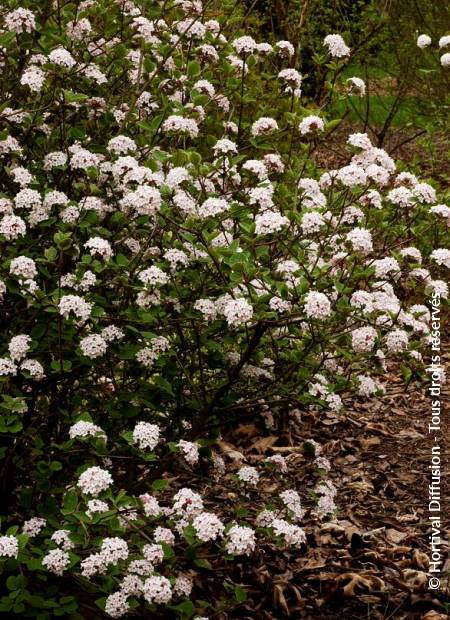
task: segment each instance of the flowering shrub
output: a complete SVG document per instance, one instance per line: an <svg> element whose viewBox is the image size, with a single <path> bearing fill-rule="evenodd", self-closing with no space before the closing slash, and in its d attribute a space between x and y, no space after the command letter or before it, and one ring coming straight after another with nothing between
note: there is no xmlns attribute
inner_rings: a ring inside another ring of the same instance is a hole
<svg viewBox="0 0 450 620"><path fill-rule="evenodd" d="M3 597L0 610L24 617L41 613L70 614L92 599L111 617L142 613L142 606L163 617L190 618L207 611L208 597L194 571L210 569L218 558L247 557L272 540L284 548L305 550L306 535L300 524L305 512L284 458L275 455L259 466L228 467L214 451L220 432L242 419L261 419L269 429L282 425L286 411L311 408L340 411L342 392L369 397L383 390L380 376L389 363L400 364L408 381L422 370L421 349L429 334L426 295L434 291L445 300L448 290L442 274L449 268L448 230L450 209L440 202L434 187L406 172L397 172L395 162L363 133L348 136L348 165L336 170L317 170L310 155L339 122L302 98L302 76L291 65L294 49L286 40L271 46L234 33L225 20L216 22L199 0L175 0L171 3L89 0L79 3L9 3L2 16L2 89L0 156L3 163L0 226L3 329L0 369L4 468L2 489L11 506L11 526L0 538L0 553L12 595ZM212 477L235 486L245 508L235 512L205 505L209 480L197 485L198 472L212 472ZM334 514L336 488L326 479L316 485L312 510L318 519ZM350 51L340 35L331 34L323 41L329 72L338 74ZM190 475L193 485L179 488L162 474L172 470ZM282 479L283 492L274 497L260 489L262 479ZM341 89L363 92L364 82L356 76ZM29 589L48 588L46 598L30 594ZM234 603L244 602L245 592L236 588ZM317 458L320 471L330 469L327 459ZM267 85L278 94L275 101L266 99ZM198 596L195 605L190 597L194 581ZM267 507L255 513L254 498Z"/></svg>

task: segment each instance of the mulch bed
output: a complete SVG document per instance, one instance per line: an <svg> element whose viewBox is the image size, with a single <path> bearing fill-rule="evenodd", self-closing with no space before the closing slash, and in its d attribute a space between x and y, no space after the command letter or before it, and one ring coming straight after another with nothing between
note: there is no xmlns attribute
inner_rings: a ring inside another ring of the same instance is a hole
<svg viewBox="0 0 450 620"><path fill-rule="evenodd" d="M322 454L330 459L333 467L328 476L339 490L337 500L339 511L335 522L319 522L307 515L303 524L308 536L308 544L305 552L267 553L255 561L238 564L234 576L235 582L246 586L249 592L249 600L233 613L218 612L209 616L220 620L297 618L307 620L396 619L444 620L449 617L449 560L446 564L447 577L442 579L441 590L429 591L427 578L430 524L428 520L428 467L430 460L430 443L428 435L429 397L425 390L404 391L403 385L388 377L386 395L378 400L351 401L339 417L323 418L324 413L304 413L302 422L274 441L263 443L254 426L244 425L224 439L244 455L250 463L278 451L289 457L289 463L297 468L297 489L308 505L308 489L311 485L312 469L308 457L299 448L307 438L314 438L323 446ZM447 553L450 530L448 516L449 481L447 476L450 438L443 431L441 448L442 464L442 551ZM448 428L448 411L442 410L442 428Z"/></svg>

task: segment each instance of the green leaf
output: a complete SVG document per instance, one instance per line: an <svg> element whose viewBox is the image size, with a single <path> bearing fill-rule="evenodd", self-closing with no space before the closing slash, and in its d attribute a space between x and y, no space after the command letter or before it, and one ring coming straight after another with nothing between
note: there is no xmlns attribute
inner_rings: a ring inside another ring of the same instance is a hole
<svg viewBox="0 0 450 620"><path fill-rule="evenodd" d="M164 392L171 396L174 396L174 393L172 387L168 381L161 376L157 376L154 381L157 386Z"/></svg>
<svg viewBox="0 0 450 620"><path fill-rule="evenodd" d="M325 128L326 131L330 131L339 126L343 119L339 118L326 123Z"/></svg>
<svg viewBox="0 0 450 620"><path fill-rule="evenodd" d="M36 559L32 559L27 561L27 566L28 570L33 571L38 571L43 569L42 564L40 560Z"/></svg>
<svg viewBox="0 0 450 620"><path fill-rule="evenodd" d="M106 596L95 600L95 605L99 608L103 610L105 609L106 600Z"/></svg>
<svg viewBox="0 0 450 620"><path fill-rule="evenodd" d="M199 62L196 60L192 60L188 63L187 68L187 74L189 77L193 77L199 75L201 71L201 67Z"/></svg>
<svg viewBox="0 0 450 620"><path fill-rule="evenodd" d="M197 567L202 568L208 570L212 570L212 566L210 562L207 559L203 558L198 558L194 560L194 563Z"/></svg>
<svg viewBox="0 0 450 620"><path fill-rule="evenodd" d="M10 43L14 41L15 37L16 36L14 32L6 32L0 35L0 46L5 47L7 47Z"/></svg>
<svg viewBox="0 0 450 620"><path fill-rule="evenodd" d="M66 515L72 513L76 510L78 499L78 495L74 490L70 490L65 494L63 503L63 507L61 512Z"/></svg>
<svg viewBox="0 0 450 620"><path fill-rule="evenodd" d="M133 445L135 442L133 436L133 431L127 431L122 433L122 437L131 445Z"/></svg>
<svg viewBox="0 0 450 620"><path fill-rule="evenodd" d="M247 599L247 595L245 589L239 586L235 586L234 590L234 594L235 598L238 603L244 603Z"/></svg>
<svg viewBox="0 0 450 620"><path fill-rule="evenodd" d="M177 612L183 618L189 619L193 616L195 612L195 608L191 600L186 600L175 606L170 606L170 609Z"/></svg>
<svg viewBox="0 0 450 620"><path fill-rule="evenodd" d="M72 103L83 102L87 100L88 96L84 94L80 93L75 93L72 91L67 90L63 90L64 96L67 102Z"/></svg>
<svg viewBox="0 0 450 620"><path fill-rule="evenodd" d="M46 249L44 253L45 258L50 262L54 262L58 255L57 249L55 247L51 247L47 249Z"/></svg>
<svg viewBox="0 0 450 620"><path fill-rule="evenodd" d="M192 524L187 525L183 530L183 534L185 539L190 546L194 545L196 540L196 531ZM195 557L195 550L192 550L194 554Z"/></svg>
<svg viewBox="0 0 450 620"><path fill-rule="evenodd" d="M47 326L48 325L43 324L39 324L34 327L31 331L31 336L32 338L37 340L41 338L44 334L46 332Z"/></svg>
<svg viewBox="0 0 450 620"><path fill-rule="evenodd" d="M170 482L168 480L164 479L158 479L153 481L151 487L153 491L160 491L165 489L169 486Z"/></svg>
<svg viewBox="0 0 450 620"><path fill-rule="evenodd" d="M139 349L139 346L129 345L131 346L126 346L121 348L117 354L120 359L134 359L136 354Z"/></svg>
<svg viewBox="0 0 450 620"><path fill-rule="evenodd" d="M203 94L198 94L194 96L191 95L191 98L194 105L199 105L203 106L207 104L209 100L208 96Z"/></svg>
<svg viewBox="0 0 450 620"><path fill-rule="evenodd" d="M145 70L149 73L151 73L155 70L156 66L154 62L152 61L150 57L146 57L144 61L144 66Z"/></svg>
<svg viewBox="0 0 450 620"><path fill-rule="evenodd" d="M235 514L237 518L244 518L248 516L250 514L249 513L248 509L242 506L238 506L235 511Z"/></svg>
<svg viewBox="0 0 450 620"><path fill-rule="evenodd" d="M16 581L16 577L12 575L6 580L6 585L7 589L11 591L16 590L19 586Z"/></svg>
<svg viewBox="0 0 450 620"><path fill-rule="evenodd" d="M127 257L126 256L122 254L118 254L116 257L115 262L120 266L126 267L129 263L129 261Z"/></svg>
<svg viewBox="0 0 450 620"><path fill-rule="evenodd" d="M163 548L164 552L164 557L166 560L173 559L175 556L175 554L171 546L166 544L167 543L161 542L163 543L160 543Z"/></svg>
<svg viewBox="0 0 450 620"><path fill-rule="evenodd" d="M53 239L58 248L59 248L63 250L68 249L72 244L72 233L57 232L53 237Z"/></svg>

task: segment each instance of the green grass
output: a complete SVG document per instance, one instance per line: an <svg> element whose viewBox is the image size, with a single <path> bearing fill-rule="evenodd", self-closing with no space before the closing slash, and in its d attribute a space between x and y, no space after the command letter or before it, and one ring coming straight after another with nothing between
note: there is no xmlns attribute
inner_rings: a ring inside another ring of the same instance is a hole
<svg viewBox="0 0 450 620"><path fill-rule="evenodd" d="M346 67L343 71L343 77L347 78L355 76L364 79L386 79L392 77L392 73L380 67L371 65L365 66L354 63Z"/></svg>
<svg viewBox="0 0 450 620"><path fill-rule="evenodd" d="M386 56L386 67L369 65L365 66L355 63L345 68L343 75L344 79L354 76L360 77L369 83L369 92L378 89L381 94L369 94L368 100L369 108L369 122L371 126L382 127L389 116L396 99L395 88L392 78L396 73L396 67L392 66L392 59ZM426 106L423 98L411 95L404 97L391 123L392 127L397 128L412 127L412 128L432 130L437 126L436 114L430 106ZM351 121L356 122L361 118L365 118L366 114L367 98L349 97L352 108L347 118ZM341 116L346 112L348 104L345 100L336 103L332 111L336 115ZM371 82L375 82L371 88Z"/></svg>
<svg viewBox="0 0 450 620"><path fill-rule="evenodd" d="M395 102L395 96L391 95L370 95L368 99L353 96L349 97L351 104L351 110L347 118L351 121L358 122L361 117L365 119L367 102L369 106L369 123L373 126L382 127L389 115ZM430 127L431 118L423 113L423 104L418 97L409 96L404 98L392 121L392 126L396 128L407 127L412 127L422 129L426 129ZM333 107L333 116L341 117L345 114L348 105L346 101L339 101Z"/></svg>

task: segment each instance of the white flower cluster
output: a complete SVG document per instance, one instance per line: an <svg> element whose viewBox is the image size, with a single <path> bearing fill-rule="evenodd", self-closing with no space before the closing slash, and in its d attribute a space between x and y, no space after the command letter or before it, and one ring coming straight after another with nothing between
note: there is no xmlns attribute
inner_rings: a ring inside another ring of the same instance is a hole
<svg viewBox="0 0 450 620"><path fill-rule="evenodd" d="M61 297L59 304L59 312L67 320L72 312L75 316L75 317L84 322L89 319L92 309L92 304L83 299L83 298L76 295L66 295Z"/></svg>
<svg viewBox="0 0 450 620"><path fill-rule="evenodd" d="M288 510L291 518L296 521L300 521L304 515L304 511L301 505L301 500L299 494L294 490L284 490L280 495L281 499Z"/></svg>
<svg viewBox="0 0 450 620"><path fill-rule="evenodd" d="M85 438L91 436L100 438L106 441L106 435L102 428L93 423L89 421L80 420L71 426L69 430L69 435L70 439L74 439L78 437Z"/></svg>
<svg viewBox="0 0 450 620"><path fill-rule="evenodd" d="M85 514L90 518L97 513L102 513L108 511L109 507L107 503L101 500L94 499L87 502L88 509Z"/></svg>
<svg viewBox="0 0 450 620"><path fill-rule="evenodd" d="M150 603L166 604L172 600L172 588L170 582L166 577L154 575L145 580L142 587L143 595L146 601Z"/></svg>
<svg viewBox="0 0 450 620"><path fill-rule="evenodd" d="M110 617L115 618L120 618L128 613L130 606L127 599L127 595L123 591L118 591L108 596L105 602L105 611Z"/></svg>
<svg viewBox="0 0 450 620"><path fill-rule="evenodd" d="M4 23L7 29L18 34L26 32L31 33L36 27L35 15L30 10L20 7L8 13L4 16Z"/></svg>
<svg viewBox="0 0 450 620"><path fill-rule="evenodd" d="M31 337L27 335L20 335L12 337L10 341L8 347L9 352L11 359L15 361L19 361L24 358L28 351L30 347Z"/></svg>
<svg viewBox="0 0 450 620"><path fill-rule="evenodd" d="M275 536L283 538L286 545L294 547L299 547L306 542L306 535L303 529L282 519L276 519L271 522L270 527L273 529Z"/></svg>
<svg viewBox="0 0 450 620"><path fill-rule="evenodd" d="M152 266L138 274L138 279L145 285L152 287L160 286L166 284L168 281L168 276L161 269L156 266Z"/></svg>
<svg viewBox="0 0 450 620"><path fill-rule="evenodd" d="M431 45L432 41L431 37L426 34L422 34L418 36L417 41L417 45L420 49L424 49L429 46Z"/></svg>
<svg viewBox="0 0 450 620"><path fill-rule="evenodd" d="M103 356L106 352L107 348L107 343L101 335L97 334L92 334L87 336L80 341L80 348L83 354L84 355L89 358L92 359Z"/></svg>
<svg viewBox="0 0 450 620"><path fill-rule="evenodd" d="M229 326L235 328L251 320L253 316L253 309L250 303L246 300L242 298L237 299L231 299L226 302L222 310L222 312Z"/></svg>
<svg viewBox="0 0 450 620"><path fill-rule="evenodd" d="M268 117L261 117L253 123L251 130L253 136L259 136L272 133L278 129L278 125L275 119Z"/></svg>
<svg viewBox="0 0 450 620"><path fill-rule="evenodd" d="M60 547L65 551L72 549L75 545L70 538L70 530L57 530L52 534L51 539L56 545Z"/></svg>
<svg viewBox="0 0 450 620"><path fill-rule="evenodd" d="M351 50L345 43L341 35L337 34L329 34L324 39L324 44L328 49L331 56L337 58L341 58L345 57L349 55Z"/></svg>
<svg viewBox="0 0 450 620"><path fill-rule="evenodd" d="M306 135L312 133L318 133L323 132L325 127L323 120L319 117L315 115L311 115L304 118L299 125L299 130L302 135Z"/></svg>
<svg viewBox="0 0 450 620"><path fill-rule="evenodd" d="M323 320L331 316L332 312L330 300L328 298L325 294L315 291L311 291L306 295L305 302L305 312L307 317L316 319Z"/></svg>
<svg viewBox="0 0 450 620"><path fill-rule="evenodd" d="M224 526L220 519L215 514L204 512L195 517L192 524L196 532L197 537L203 542L214 541L223 536L224 530Z"/></svg>
<svg viewBox="0 0 450 620"><path fill-rule="evenodd" d="M259 479L259 475L257 469L253 467L249 466L244 466L239 469L237 473L239 480L251 486L257 486Z"/></svg>
<svg viewBox="0 0 450 620"><path fill-rule="evenodd" d="M199 448L196 443L184 440L180 440L177 445L184 457L187 462L191 465L193 465L197 463L199 459Z"/></svg>
<svg viewBox="0 0 450 620"><path fill-rule="evenodd" d="M160 430L158 426L154 424L147 423L142 421L137 423L133 431L133 439L134 443L137 443L139 448L144 449L154 450L160 440Z"/></svg>
<svg viewBox="0 0 450 620"><path fill-rule="evenodd" d="M203 501L200 495L188 488L182 488L173 496L173 512L179 516L189 516L197 514L203 510Z"/></svg>
<svg viewBox="0 0 450 620"><path fill-rule="evenodd" d="M17 558L19 551L19 545L18 540L15 536L9 535L0 536L0 557L5 558Z"/></svg>
<svg viewBox="0 0 450 620"><path fill-rule="evenodd" d="M289 225L289 219L278 212L271 210L267 210L262 213L258 214L255 219L255 233L258 235L264 235L273 234L280 231L285 226Z"/></svg>
<svg viewBox="0 0 450 620"><path fill-rule="evenodd" d="M70 559L69 554L65 551L61 549L53 549L48 552L42 559L42 564L51 572L52 572L60 577L66 569L70 563Z"/></svg>
<svg viewBox="0 0 450 620"><path fill-rule="evenodd" d="M352 331L352 346L356 353L361 353L369 352L373 349L377 336L377 332L374 328L369 326L358 328Z"/></svg>
<svg viewBox="0 0 450 620"><path fill-rule="evenodd" d="M154 338L150 341L149 345L139 350L136 355L136 359L147 368L152 368L154 364L160 355L165 352L169 350L170 346L169 342L163 335L158 337Z"/></svg>
<svg viewBox="0 0 450 620"><path fill-rule="evenodd" d="M32 280L36 277L37 273L36 266L34 260L24 256L20 256L11 260L10 269L10 274L16 277L20 280Z"/></svg>
<svg viewBox="0 0 450 620"><path fill-rule="evenodd" d="M227 534L226 549L229 554L234 555L250 555L255 550L256 544L256 536L254 530L247 526L234 525L228 530Z"/></svg>
<svg viewBox="0 0 450 620"><path fill-rule="evenodd" d="M34 537L38 535L46 525L47 523L46 519L41 518L37 517L33 517L27 521L23 524L22 530L24 534L30 537Z"/></svg>
<svg viewBox="0 0 450 620"><path fill-rule="evenodd" d="M110 259L113 255L113 251L110 244L107 240L97 237L93 237L87 241L84 245L89 251L92 256L98 255L104 260Z"/></svg>
<svg viewBox="0 0 450 620"><path fill-rule="evenodd" d="M141 500L146 517L156 517L161 514L162 510L157 499L149 494L143 494L139 496L140 501Z"/></svg>
<svg viewBox="0 0 450 620"><path fill-rule="evenodd" d="M70 69L76 65L76 62L70 52L62 47L58 47L51 51L48 56L48 60L58 66Z"/></svg>
<svg viewBox="0 0 450 620"><path fill-rule="evenodd" d="M171 132L176 133L187 134L189 137L194 138L198 136L199 132L199 128L197 122L193 119L189 118L185 118L181 116L175 115L170 115L164 122L162 126L162 131L167 133Z"/></svg>
<svg viewBox="0 0 450 620"><path fill-rule="evenodd" d="M14 240L25 235L27 230L26 225L23 219L17 216L13 215L5 215L0 222L0 232L8 241Z"/></svg>
<svg viewBox="0 0 450 620"><path fill-rule="evenodd" d="M128 545L125 540L118 537L112 537L103 539L99 552L92 554L84 559L81 563L81 574L85 577L89 579L98 574L104 574L109 565L116 565L121 561L128 559L129 553Z"/></svg>
<svg viewBox="0 0 450 620"><path fill-rule="evenodd" d="M97 466L93 466L85 470L80 476L78 480L78 485L80 489L84 494L96 496L105 491L112 485L113 481L111 474L107 471Z"/></svg>
<svg viewBox="0 0 450 620"><path fill-rule="evenodd" d="M336 511L335 497L337 493L337 490L332 483L328 480L320 483L316 486L315 491L319 496L318 505L317 503L316 512L320 518L325 516L330 515Z"/></svg>

